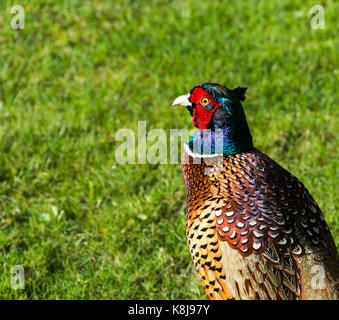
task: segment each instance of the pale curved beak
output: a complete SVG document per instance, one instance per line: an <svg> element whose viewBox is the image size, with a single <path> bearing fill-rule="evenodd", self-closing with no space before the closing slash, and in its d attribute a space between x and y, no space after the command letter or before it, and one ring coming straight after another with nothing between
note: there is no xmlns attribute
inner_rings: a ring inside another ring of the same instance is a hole
<svg viewBox="0 0 339 320"><path fill-rule="evenodd" d="M192 104L189 100L189 99L191 95L190 93L183 95L176 98L173 103L172 106L180 105L185 106L192 106Z"/></svg>

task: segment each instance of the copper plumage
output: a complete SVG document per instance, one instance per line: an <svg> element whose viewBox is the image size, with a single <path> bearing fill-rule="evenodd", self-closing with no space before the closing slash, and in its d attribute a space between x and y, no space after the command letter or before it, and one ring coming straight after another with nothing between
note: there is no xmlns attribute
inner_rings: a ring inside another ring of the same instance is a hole
<svg viewBox="0 0 339 320"><path fill-rule="evenodd" d="M253 147L248 150L217 156L209 156L207 161L205 156L192 153L187 143L182 160L185 183L187 190L186 231L190 251L194 264L206 293L210 299L334 299L338 299L339 261L337 250L332 236L319 207L304 185L294 176L269 157Z"/></svg>

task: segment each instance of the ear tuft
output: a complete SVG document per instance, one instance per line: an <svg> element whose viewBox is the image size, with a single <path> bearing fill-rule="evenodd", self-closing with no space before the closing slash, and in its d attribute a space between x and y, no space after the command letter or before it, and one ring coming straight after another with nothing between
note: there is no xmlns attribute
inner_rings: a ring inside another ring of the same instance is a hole
<svg viewBox="0 0 339 320"><path fill-rule="evenodd" d="M240 101L244 101L246 99L245 95L247 88L243 87L238 87L232 90L232 92L237 96Z"/></svg>

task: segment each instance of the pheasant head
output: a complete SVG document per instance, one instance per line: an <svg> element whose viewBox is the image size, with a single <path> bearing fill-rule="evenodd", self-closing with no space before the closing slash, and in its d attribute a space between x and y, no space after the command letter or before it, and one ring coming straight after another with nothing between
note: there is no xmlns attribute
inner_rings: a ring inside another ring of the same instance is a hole
<svg viewBox="0 0 339 320"><path fill-rule="evenodd" d="M231 90L218 84L210 83L201 83L200 85L193 88L190 92L175 99L172 106L179 105L186 106L192 117L193 125L202 130L208 129L213 129L214 125L218 127L225 123L226 118L230 121L244 120L244 113L240 101L245 100L245 93L248 88L238 88Z"/></svg>
<svg viewBox="0 0 339 320"><path fill-rule="evenodd" d="M195 87L187 94L180 96L174 100L173 105L181 105L186 106L192 117L193 125L201 130L199 134L202 138L202 132L208 128L213 132L217 129L223 129L223 154L232 154L240 152L253 147L252 140L244 111L241 102L245 100L245 93L247 88L238 87L232 90L218 84L212 83L203 83ZM190 141L190 146L198 137L194 135ZM202 139L202 144L205 142Z"/></svg>

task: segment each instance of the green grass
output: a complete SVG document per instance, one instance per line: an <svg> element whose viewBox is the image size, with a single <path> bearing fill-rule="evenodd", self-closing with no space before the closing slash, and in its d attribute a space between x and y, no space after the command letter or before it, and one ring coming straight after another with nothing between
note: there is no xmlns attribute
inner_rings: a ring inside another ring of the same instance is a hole
<svg viewBox="0 0 339 320"><path fill-rule="evenodd" d="M2 0L0 4L0 176L0 299L186 299L205 298L192 266L186 242L184 213L186 192L180 165L118 165L115 161L115 149L122 143L115 141L115 133L121 128L137 129L137 121L145 120L149 129L193 128L186 108L171 110L170 106L174 98L201 82L217 82L231 87L245 86L249 88L244 106L256 146L300 178L311 192L322 209L338 246L339 231L337 187L339 183L338 164L338 17L339 1L324 1L326 30L312 30L307 12L318 2L292 1L125 1L68 1L40 0L12 1ZM25 7L25 30L15 31L10 28L10 7L19 3ZM11 269L15 264L25 267L26 285L24 290L13 290L10 285Z"/></svg>

